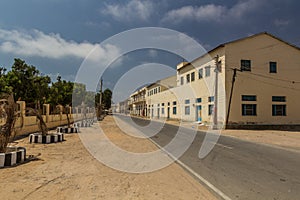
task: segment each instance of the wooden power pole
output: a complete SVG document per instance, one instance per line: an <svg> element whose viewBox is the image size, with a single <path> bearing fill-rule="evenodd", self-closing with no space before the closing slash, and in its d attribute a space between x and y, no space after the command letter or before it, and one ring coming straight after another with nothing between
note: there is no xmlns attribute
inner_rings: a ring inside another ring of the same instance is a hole
<svg viewBox="0 0 300 200"><path fill-rule="evenodd" d="M229 117L231 108L231 104L233 92L235 82L237 71L236 67L235 69L234 67L233 72L232 83L231 88L229 101L227 115L226 119L226 123L225 126L227 126L229 121Z"/></svg>
<svg viewBox="0 0 300 200"><path fill-rule="evenodd" d="M219 57L218 54L215 58L215 83L214 100L214 112L213 125L213 129L217 129L218 127L218 75L220 71L220 66L221 68L219 61Z"/></svg>

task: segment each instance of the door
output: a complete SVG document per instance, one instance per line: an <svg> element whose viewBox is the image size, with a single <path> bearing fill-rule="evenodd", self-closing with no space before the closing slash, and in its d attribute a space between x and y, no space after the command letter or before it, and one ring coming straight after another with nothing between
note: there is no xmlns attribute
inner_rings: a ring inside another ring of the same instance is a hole
<svg viewBox="0 0 300 200"><path fill-rule="evenodd" d="M158 108L157 111L157 117L160 118L160 108Z"/></svg>
<svg viewBox="0 0 300 200"><path fill-rule="evenodd" d="M167 110L167 117L169 120L170 116L170 107L168 107Z"/></svg>
<svg viewBox="0 0 300 200"><path fill-rule="evenodd" d="M202 120L202 109L201 105L197 105L199 106L196 106L196 121L201 122Z"/></svg>

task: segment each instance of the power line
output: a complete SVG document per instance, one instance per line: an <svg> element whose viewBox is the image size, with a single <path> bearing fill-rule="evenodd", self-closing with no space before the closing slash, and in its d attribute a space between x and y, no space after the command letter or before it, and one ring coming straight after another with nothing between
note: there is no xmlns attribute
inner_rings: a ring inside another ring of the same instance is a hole
<svg viewBox="0 0 300 200"><path fill-rule="evenodd" d="M274 86L288 89L293 90L300 91L300 89L288 87L284 86L271 83L261 80L248 76L245 75L247 74L239 73L239 75L246 77L250 79L252 79L266 84Z"/></svg>
<svg viewBox="0 0 300 200"><path fill-rule="evenodd" d="M248 73L254 75L259 76L264 78L273 79L271 80L276 80L280 81L287 82L294 84L296 83L300 83L300 81L293 81L285 79L276 78L268 76L262 74L252 73L254 72L250 72Z"/></svg>

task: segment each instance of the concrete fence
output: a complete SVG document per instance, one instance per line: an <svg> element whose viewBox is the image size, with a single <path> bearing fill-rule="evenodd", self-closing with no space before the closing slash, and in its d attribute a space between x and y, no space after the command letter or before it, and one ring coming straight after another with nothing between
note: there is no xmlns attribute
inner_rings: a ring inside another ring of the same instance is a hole
<svg viewBox="0 0 300 200"><path fill-rule="evenodd" d="M21 135L25 135L30 133L34 133L39 131L39 127L38 124L39 122L36 116L26 116L26 105L24 101L16 101L19 105L20 116L17 118L15 126L16 134L17 136ZM67 115L63 113L63 107L61 107L59 114L50 114L50 105L48 104L44 104L43 107L43 118L49 130L54 129L59 126L67 125L68 124ZM69 118L71 123L82 120L86 118L94 118L95 116L95 108L73 109L70 106L70 111ZM0 117L0 128L5 122L5 117ZM75 111L79 113L72 113L70 112Z"/></svg>

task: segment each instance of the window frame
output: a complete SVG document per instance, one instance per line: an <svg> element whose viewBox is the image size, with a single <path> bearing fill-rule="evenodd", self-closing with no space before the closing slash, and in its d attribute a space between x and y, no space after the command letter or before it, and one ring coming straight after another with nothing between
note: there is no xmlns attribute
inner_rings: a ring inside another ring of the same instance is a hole
<svg viewBox="0 0 300 200"><path fill-rule="evenodd" d="M272 104L272 116L287 116L286 107L287 107L286 104ZM282 107L282 110L278 110L277 109L277 107ZM279 111L279 113L282 113L280 114L278 114L277 111Z"/></svg>
<svg viewBox="0 0 300 200"><path fill-rule="evenodd" d="M240 69L242 72L247 71L251 72L252 64L251 65L251 60L241 59L241 64L240 62L241 66L240 64ZM247 66L248 65L250 66Z"/></svg>
<svg viewBox="0 0 300 200"><path fill-rule="evenodd" d="M195 80L195 72L192 72L191 75L191 82L194 82Z"/></svg>
<svg viewBox="0 0 300 200"><path fill-rule="evenodd" d="M186 82L189 83L190 83L191 78L190 80L190 74L187 74L186 77Z"/></svg>
<svg viewBox="0 0 300 200"><path fill-rule="evenodd" d="M203 77L203 68L200 68L198 71L198 79L202 79Z"/></svg>
<svg viewBox="0 0 300 200"><path fill-rule="evenodd" d="M190 115L190 106L185 106L185 115Z"/></svg>
<svg viewBox="0 0 300 200"><path fill-rule="evenodd" d="M205 77L210 77L211 73L211 66L206 66L205 69Z"/></svg>
<svg viewBox="0 0 300 200"><path fill-rule="evenodd" d="M214 108L214 104L209 104L208 107L208 116L211 116L213 114Z"/></svg>
<svg viewBox="0 0 300 200"><path fill-rule="evenodd" d="M272 102L286 102L286 96L272 96Z"/></svg>
<svg viewBox="0 0 300 200"><path fill-rule="evenodd" d="M257 101L257 96L255 95L241 95L241 100L244 101Z"/></svg>
<svg viewBox="0 0 300 200"><path fill-rule="evenodd" d="M208 98L208 102L214 102L214 96L209 96Z"/></svg>
<svg viewBox="0 0 300 200"><path fill-rule="evenodd" d="M182 75L180 78L180 84L183 85L184 85L184 77Z"/></svg>
<svg viewBox="0 0 300 200"><path fill-rule="evenodd" d="M271 61L269 63L269 73L277 73L277 62ZM275 71L274 68L271 67L275 67Z"/></svg>
<svg viewBox="0 0 300 200"><path fill-rule="evenodd" d="M242 116L257 116L257 104L242 104ZM249 115L248 111L251 109L253 109ZM253 108L246 108L246 106L250 106Z"/></svg>
<svg viewBox="0 0 300 200"><path fill-rule="evenodd" d="M177 107L175 105L172 109L172 111L173 115L177 115Z"/></svg>

